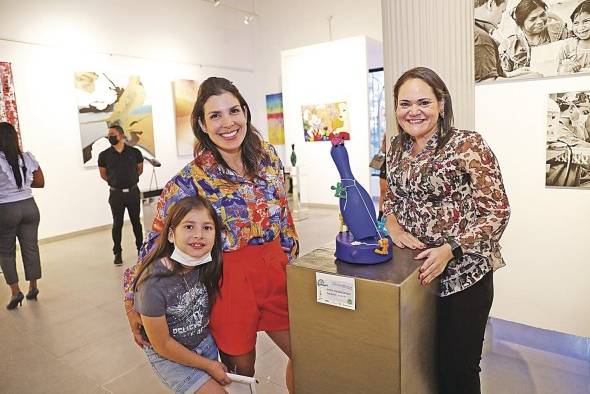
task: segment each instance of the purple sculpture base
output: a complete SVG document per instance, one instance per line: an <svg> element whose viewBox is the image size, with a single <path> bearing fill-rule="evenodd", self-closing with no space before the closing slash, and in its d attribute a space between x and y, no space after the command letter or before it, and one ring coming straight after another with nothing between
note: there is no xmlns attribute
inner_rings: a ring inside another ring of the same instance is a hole
<svg viewBox="0 0 590 394"><path fill-rule="evenodd" d="M378 254L373 251L378 248L378 238L367 238L362 240L363 244L352 245L356 240L350 232L339 232L336 238L336 242L335 257L340 260L348 263L357 264L377 264L389 261L393 256L393 243L390 237L386 237L389 241L388 254L384 255ZM371 244L366 246L364 243Z"/></svg>

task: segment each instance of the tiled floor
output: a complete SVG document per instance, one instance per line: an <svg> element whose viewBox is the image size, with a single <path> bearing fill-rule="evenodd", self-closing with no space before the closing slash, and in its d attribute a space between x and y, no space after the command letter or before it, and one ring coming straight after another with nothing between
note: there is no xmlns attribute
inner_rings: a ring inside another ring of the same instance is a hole
<svg viewBox="0 0 590 394"><path fill-rule="evenodd" d="M0 393L166 393L146 362L143 352L134 345L121 303L121 276L123 269L112 265L110 230L101 230L93 233L41 245L43 271L38 302L24 300L23 306L13 311L4 310L10 294L7 286L0 285ZM590 393L590 369L588 362L537 350L506 342L488 340L482 364L482 385L484 393ZM257 349L258 357L256 366L259 394L286 394L283 375L286 361L284 356L264 334L260 334ZM338 228L337 210L315 208L310 210L308 219L298 222L297 226L301 239L302 253L306 253L332 240ZM125 266L133 264L135 259L131 228L124 228ZM23 279L22 266L19 261L19 273ZM21 287L26 291L26 284L21 281Z"/></svg>

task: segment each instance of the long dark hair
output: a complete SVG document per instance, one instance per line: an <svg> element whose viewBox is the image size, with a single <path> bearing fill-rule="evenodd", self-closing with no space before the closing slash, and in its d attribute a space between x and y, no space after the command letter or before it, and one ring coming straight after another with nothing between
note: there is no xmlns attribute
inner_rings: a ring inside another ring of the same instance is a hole
<svg viewBox="0 0 590 394"><path fill-rule="evenodd" d="M147 255L140 264L136 277L133 283L133 291L136 291L143 282L153 275L148 268L155 261L164 257L170 257L174 249L174 244L168 240L168 233L176 228L187 214L194 209L206 209L215 225L215 238L213 247L211 251L212 261L206 264L201 265L196 268L200 271L199 275L199 279L205 286L207 290L209 299L209 305L212 306L219 293L219 282L222 275L222 258L221 223L215 210L207 199L197 194L197 196L186 197L180 200L170 208L165 221L164 226L156 243L155 249ZM170 259L169 261L173 264L171 272L167 276L178 274L184 269L182 265Z"/></svg>
<svg viewBox="0 0 590 394"><path fill-rule="evenodd" d="M26 182L26 166L18 141L18 135L13 125L7 122L0 122L0 151L4 153L5 157L12 169L17 186L20 190ZM22 177L18 164L18 159L20 156L22 163Z"/></svg>
<svg viewBox="0 0 590 394"><path fill-rule="evenodd" d="M396 82L393 91L395 108L397 108L399 90L404 83L411 79L420 79L431 87L438 102L443 101L444 105L443 111L443 115L439 116L437 133L439 138L436 149L437 153L446 144L454 132L453 125L454 121L451 96L443 80L431 69L424 67L417 67L404 72ZM410 137L401 127L396 117L396 122L399 133L399 138L396 138L393 148L394 156L396 160L400 158L403 148Z"/></svg>
<svg viewBox="0 0 590 394"><path fill-rule="evenodd" d="M241 157L246 174L251 177L257 177L261 158L264 154L262 139L259 132L251 123L251 112L245 100L235 85L227 79L218 77L210 77L203 82L199 87L198 94L191 116L191 125L198 142L195 148L195 156L200 152L207 151L211 152L224 171L222 171L223 178L229 181L228 172L230 168L220 153L218 149L201 127L199 123L205 124L204 111L204 106L209 97L220 95L227 92L233 95L238 101L247 118L247 128L244 140L241 146Z"/></svg>

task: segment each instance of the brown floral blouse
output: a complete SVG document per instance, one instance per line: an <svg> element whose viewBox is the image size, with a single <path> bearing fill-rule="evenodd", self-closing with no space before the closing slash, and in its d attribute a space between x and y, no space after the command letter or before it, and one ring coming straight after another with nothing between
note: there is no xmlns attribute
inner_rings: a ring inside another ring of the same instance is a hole
<svg viewBox="0 0 590 394"><path fill-rule="evenodd" d="M508 222L510 209L496 157L480 135L474 131L456 130L440 152L435 152L438 139L436 134L428 141L426 146L415 158L410 154L414 140L409 139L403 148L401 158L395 162L393 149L389 150L387 157L387 174L388 186L383 209L385 215L393 214L404 230L412 234L429 247L439 247L453 237L461 246L465 255L458 260L452 258L441 276L440 296L446 296L468 288L489 272L505 265L500 252L499 240Z"/></svg>

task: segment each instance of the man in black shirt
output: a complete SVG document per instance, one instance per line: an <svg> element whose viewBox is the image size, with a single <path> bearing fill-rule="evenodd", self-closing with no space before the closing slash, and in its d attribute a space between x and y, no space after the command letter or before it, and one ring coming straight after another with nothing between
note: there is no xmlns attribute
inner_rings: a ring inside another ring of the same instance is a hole
<svg viewBox="0 0 590 394"><path fill-rule="evenodd" d="M141 247L143 240L142 227L140 221L140 192L137 184L143 171L143 156L139 150L126 144L123 130L121 126L115 125L109 128L107 136L112 146L99 154L98 164L101 177L107 182L110 188L109 204L111 208L113 219L112 237L114 245L113 250L115 256L114 264L119 266L123 263L121 255L122 250L121 246L122 230L125 209L126 207L133 227L137 250Z"/></svg>

